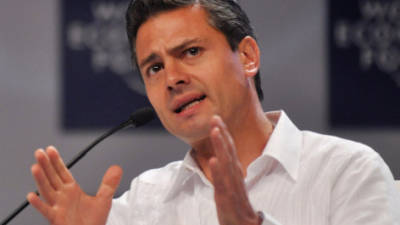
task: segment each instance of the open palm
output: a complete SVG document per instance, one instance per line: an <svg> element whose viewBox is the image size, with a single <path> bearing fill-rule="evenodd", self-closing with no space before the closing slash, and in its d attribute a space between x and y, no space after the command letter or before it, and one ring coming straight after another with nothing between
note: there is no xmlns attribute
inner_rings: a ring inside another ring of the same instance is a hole
<svg viewBox="0 0 400 225"><path fill-rule="evenodd" d="M110 167L105 174L98 190L96 196L90 196L83 192L63 162L57 151L54 147L47 147L46 152L40 149L35 152L35 157L38 163L33 165L31 171L39 190L42 199L38 197L35 193L29 193L27 197L28 201L53 225L105 225L111 205L112 198L119 184L122 174L121 168L117 166Z"/></svg>

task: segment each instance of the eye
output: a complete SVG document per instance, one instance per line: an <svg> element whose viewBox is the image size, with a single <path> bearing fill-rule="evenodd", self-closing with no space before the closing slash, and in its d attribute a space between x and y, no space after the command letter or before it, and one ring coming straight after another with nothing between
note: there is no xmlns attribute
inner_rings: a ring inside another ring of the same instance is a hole
<svg viewBox="0 0 400 225"><path fill-rule="evenodd" d="M184 56L192 57L198 55L200 52L200 48L198 47L192 47L190 48L185 50L184 52Z"/></svg>
<svg viewBox="0 0 400 225"><path fill-rule="evenodd" d="M154 64L150 66L147 70L147 74L149 75L153 75L160 71L164 66L160 63L156 63L158 64Z"/></svg>

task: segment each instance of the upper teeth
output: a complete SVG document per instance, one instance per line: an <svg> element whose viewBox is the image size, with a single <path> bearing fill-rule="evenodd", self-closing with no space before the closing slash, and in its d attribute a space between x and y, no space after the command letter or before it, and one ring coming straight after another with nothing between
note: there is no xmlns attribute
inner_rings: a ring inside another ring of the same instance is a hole
<svg viewBox="0 0 400 225"><path fill-rule="evenodd" d="M183 112L182 111L187 109L196 105L200 102L206 98L206 96L204 95L199 98L195 99L190 102L186 104L184 104L174 111L177 113Z"/></svg>
<svg viewBox="0 0 400 225"><path fill-rule="evenodd" d="M187 105L186 105L180 110L182 111L187 109L195 105L199 104L200 100L198 100L200 99L196 100L192 102Z"/></svg>

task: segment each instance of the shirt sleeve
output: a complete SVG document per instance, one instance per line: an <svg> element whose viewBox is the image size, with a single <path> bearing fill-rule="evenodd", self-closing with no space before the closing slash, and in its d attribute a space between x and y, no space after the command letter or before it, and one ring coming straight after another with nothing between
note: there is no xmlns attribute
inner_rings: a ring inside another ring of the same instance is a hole
<svg viewBox="0 0 400 225"><path fill-rule="evenodd" d="M375 224L386 225L400 225L400 192L396 189L394 179L387 165L379 155L372 151L362 151L353 155L349 161L339 170L340 174L332 189L331 213L330 224L335 225L371 225Z"/></svg>
<svg viewBox="0 0 400 225"><path fill-rule="evenodd" d="M112 204L107 220L106 225L121 225L130 224L129 221L130 214L131 210L130 205L130 201L131 195L133 195L137 187L137 183L138 183L137 179L134 179L131 183L130 190L125 192L124 194L119 197L112 200Z"/></svg>
<svg viewBox="0 0 400 225"><path fill-rule="evenodd" d="M112 200L112 204L107 220L106 225L120 225L127 224L123 222L125 221L128 216L128 197L129 193L127 192L120 197Z"/></svg>

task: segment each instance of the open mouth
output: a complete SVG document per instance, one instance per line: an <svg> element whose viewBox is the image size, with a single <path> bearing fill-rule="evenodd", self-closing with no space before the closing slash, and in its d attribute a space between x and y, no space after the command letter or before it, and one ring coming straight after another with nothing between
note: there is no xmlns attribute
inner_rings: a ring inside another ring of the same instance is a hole
<svg viewBox="0 0 400 225"><path fill-rule="evenodd" d="M179 113L185 110L198 104L207 97L205 96L207 95L203 95L198 98L192 100L188 102L183 104L173 111L176 113Z"/></svg>

